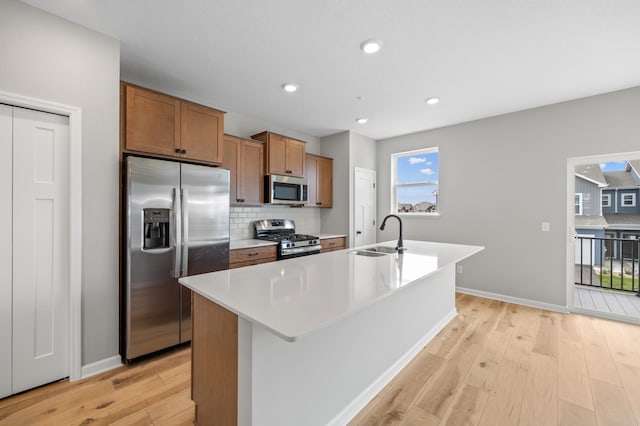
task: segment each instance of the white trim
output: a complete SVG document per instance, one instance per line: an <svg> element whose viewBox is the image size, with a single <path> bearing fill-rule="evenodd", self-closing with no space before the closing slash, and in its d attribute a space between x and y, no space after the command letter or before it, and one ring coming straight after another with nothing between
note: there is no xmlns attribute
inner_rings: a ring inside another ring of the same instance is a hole
<svg viewBox="0 0 640 426"><path fill-rule="evenodd" d="M70 180L69 187L70 194L69 209L70 214L69 249L69 270L70 274L69 297L69 376L71 381L78 380L82 377L82 360L81 329L82 325L81 308L82 280L82 123L81 108L38 99L16 94L0 91L0 102L19 107L24 107L67 116L69 117L69 176Z"/></svg>
<svg viewBox="0 0 640 426"><path fill-rule="evenodd" d="M457 310L454 308L432 328L411 348L397 361L384 372L369 386L361 393L328 423L328 425L344 425L349 423L369 402L375 398L390 381L400 373L403 368L407 366L440 331L452 320L457 316Z"/></svg>
<svg viewBox="0 0 640 426"><path fill-rule="evenodd" d="M438 146L409 151L395 152L390 154L391 171L390 186L390 213L395 214L410 214L415 217L436 216L440 216L440 199L439 195L440 183L440 151ZM431 154L435 152L438 156L438 180L428 180L417 182L413 182L400 184L397 180L397 160L399 157L418 156L424 154ZM431 192L438 191L435 204L437 210L435 213L431 212L397 212L398 205L397 194L398 187L412 187L416 186L435 186L436 189Z"/></svg>
<svg viewBox="0 0 640 426"><path fill-rule="evenodd" d="M107 371L109 371L122 366L122 362L121 357L119 355L108 358L89 364L82 366L81 375L80 379L85 379Z"/></svg>
<svg viewBox="0 0 640 426"><path fill-rule="evenodd" d="M611 207L611 193L605 193L607 194L602 193L601 196L601 207ZM607 202L606 204L604 203L605 199L606 196Z"/></svg>
<svg viewBox="0 0 640 426"><path fill-rule="evenodd" d="M456 287L456 292L506 302L551 311L563 313L569 313L569 308L565 306L536 301L534 300L515 297L467 288L460 287Z"/></svg>
<svg viewBox="0 0 640 426"><path fill-rule="evenodd" d="M373 218L376 224L373 228L378 229L377 221L378 223L377 198L378 185L377 176L377 171L365 168L354 166L352 176L350 176L352 187L351 186L350 203L350 210L349 214L350 218L349 223L349 232L347 244L348 247L354 247L355 243L355 222L356 208L355 204L356 200L355 193L355 188L356 182L355 178L357 173L366 173L371 175L374 181L373 202L373 207L374 211ZM374 233L374 240L377 241L377 234Z"/></svg>
<svg viewBox="0 0 640 426"><path fill-rule="evenodd" d="M571 308L571 313L586 315L611 320L624 322L633 324L640 325L640 319L633 317L619 314L604 312L578 307Z"/></svg>
<svg viewBox="0 0 640 426"><path fill-rule="evenodd" d="M603 183L590 178L583 175L579 173L575 173L575 177L576 176L582 179L590 182L596 184L600 188L608 187L610 185L607 183Z"/></svg>
<svg viewBox="0 0 640 426"><path fill-rule="evenodd" d="M576 166L590 164L598 164L602 162L628 161L631 159L640 159L640 150L620 153L595 155L580 157L567 158L566 183L567 181L566 194L566 229L567 231L565 269L566 303L570 310L575 309L574 302L575 248L575 219L574 208L575 180L574 178ZM614 197L616 208L617 213L617 197Z"/></svg>
<svg viewBox="0 0 640 426"><path fill-rule="evenodd" d="M635 207L636 205L636 194L634 193L622 193L620 194L621 198L621 207ZM631 204L625 204L625 196L630 196L632 197Z"/></svg>

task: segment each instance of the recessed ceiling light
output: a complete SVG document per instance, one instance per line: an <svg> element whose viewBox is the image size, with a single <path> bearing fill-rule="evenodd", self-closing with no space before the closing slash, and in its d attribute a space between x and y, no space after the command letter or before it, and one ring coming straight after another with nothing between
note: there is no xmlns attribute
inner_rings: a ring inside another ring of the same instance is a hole
<svg viewBox="0 0 640 426"><path fill-rule="evenodd" d="M365 124L368 120L368 119L364 117L361 117L356 119L356 122L360 124Z"/></svg>
<svg viewBox="0 0 640 426"><path fill-rule="evenodd" d="M283 84L282 87L286 92L292 93L298 91L299 87L297 84L293 83L285 83L287 84Z"/></svg>
<svg viewBox="0 0 640 426"><path fill-rule="evenodd" d="M378 52L382 47L382 42L379 40L372 39L368 39L368 40L363 41L360 46L361 49L364 53L371 54Z"/></svg>
<svg viewBox="0 0 640 426"><path fill-rule="evenodd" d="M440 102L440 99L437 97L430 97L425 100L426 103L430 105L434 105Z"/></svg>

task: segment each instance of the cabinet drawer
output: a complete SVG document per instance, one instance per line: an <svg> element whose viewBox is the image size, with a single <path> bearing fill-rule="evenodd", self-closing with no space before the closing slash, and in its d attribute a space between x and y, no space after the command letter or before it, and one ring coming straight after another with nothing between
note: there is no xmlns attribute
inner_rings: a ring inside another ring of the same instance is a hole
<svg viewBox="0 0 640 426"><path fill-rule="evenodd" d="M235 266L232 264L243 262L250 262L252 261L266 259L265 261L273 261L277 260L277 245L267 246L231 250L229 260L231 268ZM247 266L246 264L241 266Z"/></svg>
<svg viewBox="0 0 640 426"><path fill-rule="evenodd" d="M321 251L324 252L342 249L346 248L346 237L338 237L334 238L324 239L320 240L321 247Z"/></svg>

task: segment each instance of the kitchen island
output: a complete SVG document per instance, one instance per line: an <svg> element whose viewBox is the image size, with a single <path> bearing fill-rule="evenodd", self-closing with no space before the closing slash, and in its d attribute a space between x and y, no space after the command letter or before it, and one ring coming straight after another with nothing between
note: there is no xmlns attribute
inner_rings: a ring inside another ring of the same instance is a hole
<svg viewBox="0 0 640 426"><path fill-rule="evenodd" d="M283 425L309 425L344 424L369 402L455 315L455 264L484 249L478 246L412 241L406 241L407 252L386 254L360 248L343 250L183 278L179 281L193 291L192 397L196 405L196 424ZM393 249L395 241L375 245Z"/></svg>

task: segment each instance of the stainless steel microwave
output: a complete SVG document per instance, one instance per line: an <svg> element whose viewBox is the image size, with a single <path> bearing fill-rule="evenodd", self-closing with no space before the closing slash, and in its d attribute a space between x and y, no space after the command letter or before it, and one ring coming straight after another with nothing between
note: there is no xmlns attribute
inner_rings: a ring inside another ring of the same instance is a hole
<svg viewBox="0 0 640 426"><path fill-rule="evenodd" d="M265 202L273 204L305 204L308 199L308 181L304 178L276 175L265 175Z"/></svg>

